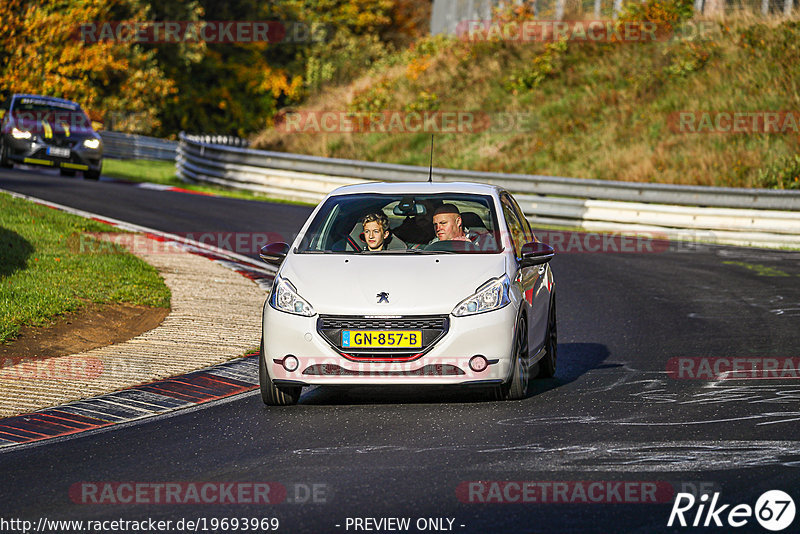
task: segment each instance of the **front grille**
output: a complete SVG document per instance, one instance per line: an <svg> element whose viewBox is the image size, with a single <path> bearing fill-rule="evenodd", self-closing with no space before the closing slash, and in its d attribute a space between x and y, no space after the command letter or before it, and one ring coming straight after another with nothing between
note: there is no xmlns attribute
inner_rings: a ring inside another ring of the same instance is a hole
<svg viewBox="0 0 800 534"><path fill-rule="evenodd" d="M407 371L358 371L346 369L334 364L317 364L308 367L303 372L304 375L320 376L358 376L381 377L388 377L407 376L411 377L430 376L454 376L465 375L464 371L455 366L447 364L431 364L418 369Z"/></svg>
<svg viewBox="0 0 800 534"><path fill-rule="evenodd" d="M56 135L51 138L46 138L45 143L51 146L68 148L73 149L76 147L80 140L63 136Z"/></svg>
<svg viewBox="0 0 800 534"><path fill-rule="evenodd" d="M449 330L449 320L447 315L425 316L380 317L348 316L337 316L321 315L317 322L317 329L321 336L334 348L345 357L353 360L396 361L411 361L420 357L432 347ZM342 348L342 330L418 330L422 332L422 348Z"/></svg>
<svg viewBox="0 0 800 534"><path fill-rule="evenodd" d="M345 316L320 316L319 329L342 329L365 330L380 330L384 329L401 330L407 330L412 329L416 330L435 329L441 330L445 329L445 324L447 320L447 316L426 316L391 318L373 318Z"/></svg>

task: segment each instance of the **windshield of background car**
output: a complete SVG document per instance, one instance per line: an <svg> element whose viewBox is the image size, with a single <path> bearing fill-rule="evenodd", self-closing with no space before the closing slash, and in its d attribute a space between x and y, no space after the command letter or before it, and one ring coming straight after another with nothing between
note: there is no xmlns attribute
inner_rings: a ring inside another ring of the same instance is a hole
<svg viewBox="0 0 800 534"><path fill-rule="evenodd" d="M496 253L502 251L499 228L492 197L487 195L449 193L445 194L355 194L330 197L316 214L296 251L298 253L367 253L368 249L361 220L368 214L383 214L388 220L390 234L379 253ZM434 232L433 217L435 210L445 203L456 207L460 214L465 240L438 240Z"/></svg>
<svg viewBox="0 0 800 534"><path fill-rule="evenodd" d="M71 128L77 130L91 130L91 121L78 104L69 102L60 102L29 98L16 99L13 105L12 116L16 122L22 125L40 125L43 121L51 126Z"/></svg>

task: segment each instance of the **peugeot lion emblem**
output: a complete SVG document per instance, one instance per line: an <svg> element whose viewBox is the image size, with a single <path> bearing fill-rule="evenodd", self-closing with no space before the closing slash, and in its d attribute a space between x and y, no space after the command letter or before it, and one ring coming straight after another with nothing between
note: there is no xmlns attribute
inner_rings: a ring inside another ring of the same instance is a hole
<svg viewBox="0 0 800 534"><path fill-rule="evenodd" d="M386 292L381 292L376 295L378 299L378 304L383 303L389 303L389 294Z"/></svg>

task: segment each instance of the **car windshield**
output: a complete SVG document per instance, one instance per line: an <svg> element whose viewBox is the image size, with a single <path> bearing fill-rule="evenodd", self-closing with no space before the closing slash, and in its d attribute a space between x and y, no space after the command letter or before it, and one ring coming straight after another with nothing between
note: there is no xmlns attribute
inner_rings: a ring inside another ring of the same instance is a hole
<svg viewBox="0 0 800 534"><path fill-rule="evenodd" d="M502 250L492 196L448 193L444 194L355 194L330 197L316 214L296 251L298 253L338 253L347 254L374 253L391 254L496 253ZM434 215L444 212L455 222L461 221L460 227L452 224L447 235L434 233ZM378 248L375 241L368 242L365 230L370 233L369 239L374 240L380 234ZM388 237L385 232L384 224L388 224Z"/></svg>
<svg viewBox="0 0 800 534"><path fill-rule="evenodd" d="M37 123L43 120L47 121L53 124L64 123L73 128L90 128L90 121L88 117L78 104L69 102L64 102L52 101L30 98L23 98L16 101L13 106L12 116L18 121L25 122Z"/></svg>

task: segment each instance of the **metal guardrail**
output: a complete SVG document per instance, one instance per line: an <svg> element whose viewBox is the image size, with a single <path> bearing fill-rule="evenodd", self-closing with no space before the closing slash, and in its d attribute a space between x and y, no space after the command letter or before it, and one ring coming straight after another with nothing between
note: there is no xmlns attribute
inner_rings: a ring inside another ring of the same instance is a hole
<svg viewBox="0 0 800 534"><path fill-rule="evenodd" d="M624 4L631 0L569 0L515 0L516 5L527 4L539 20L562 20L567 13L574 19L583 19L591 15L596 19L617 17ZM492 20L492 9L507 3L502 0L434 0L430 20L432 34L456 34L460 23L467 21ZM693 0L693 6L695 15L718 16L742 11L754 14L789 17L798 10L798 2L794 0L739 0L735 2L728 2L720 0Z"/></svg>
<svg viewBox="0 0 800 534"><path fill-rule="evenodd" d="M175 160L177 153L178 142L156 138L110 131L99 132L103 142L103 157L121 159Z"/></svg>
<svg viewBox="0 0 800 534"><path fill-rule="evenodd" d="M678 236L691 234L707 241L748 245L800 247L800 192L777 190L724 188L662 184L645 184L531 175L493 173L433 168L433 180L439 182L469 181L498 185L514 193L532 223L578 227L593 231L643 231ZM176 164L178 175L186 181L205 182L263 193L282 198L316 203L337 186L368 181L427 181L429 168L280 153L229 146L181 133Z"/></svg>

